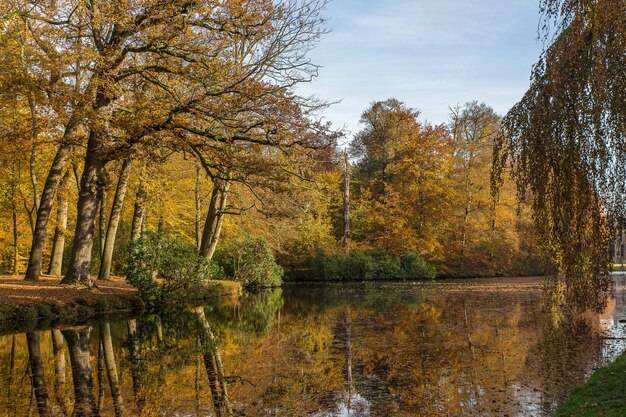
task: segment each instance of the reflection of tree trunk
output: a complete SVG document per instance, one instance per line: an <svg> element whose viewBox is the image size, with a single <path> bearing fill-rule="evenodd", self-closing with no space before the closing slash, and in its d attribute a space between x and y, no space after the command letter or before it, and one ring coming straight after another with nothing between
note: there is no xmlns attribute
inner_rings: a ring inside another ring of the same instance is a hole
<svg viewBox="0 0 626 417"><path fill-rule="evenodd" d="M127 321L127 326L130 350L129 352L131 368L131 372L133 391L138 410L141 411L145 404L145 396L143 395L142 370L143 363L139 344L136 336L137 332L137 324L135 319Z"/></svg>
<svg viewBox="0 0 626 417"><path fill-rule="evenodd" d="M106 369L104 357L104 352L102 340L103 339L99 338L98 343L97 375L98 385L98 394L96 410L99 415L102 412L104 405L106 388L105 383L105 377Z"/></svg>
<svg viewBox="0 0 626 417"><path fill-rule="evenodd" d="M196 407L196 417L200 416L201 410L201 388L200 384L201 378L201 359L198 354L195 365L196 369L195 376L195 383L194 385L195 389ZM200 345L200 338L198 338L198 345Z"/></svg>
<svg viewBox="0 0 626 417"><path fill-rule="evenodd" d="M9 370L7 380L7 399L12 400L11 390L12 388L13 377L15 365L16 340L15 334L13 334L12 337L11 348L9 360Z"/></svg>
<svg viewBox="0 0 626 417"><path fill-rule="evenodd" d="M208 260L212 259L220 236L223 223L229 190L231 183L223 180L215 179L204 227L200 249L200 256L204 257Z"/></svg>
<svg viewBox="0 0 626 417"><path fill-rule="evenodd" d="M51 332L55 366L55 398L64 416L68 414L70 402L66 392L66 364L64 344L63 336L60 330L54 328Z"/></svg>
<svg viewBox="0 0 626 417"><path fill-rule="evenodd" d="M53 275L61 275L63 258L63 254L65 246L65 237L67 225L68 205L67 193L71 177L68 169L63 177L57 199L57 223L53 240L51 259L49 267L48 274Z"/></svg>
<svg viewBox="0 0 626 417"><path fill-rule="evenodd" d="M117 231L122 212L124 201L132 167L132 159L128 158L124 160L121 168L107 228L98 279L109 279L113 253Z"/></svg>
<svg viewBox="0 0 626 417"><path fill-rule="evenodd" d="M225 378L221 359L215 338L212 332L202 307L196 307L195 311L198 317L201 332L200 335L200 341L204 362L208 377L214 405L215 413L219 417L232 415L232 409L229 401L227 385Z"/></svg>
<svg viewBox="0 0 626 417"><path fill-rule="evenodd" d="M345 313L345 324L346 332L344 348L345 362L345 371L347 394L347 401L348 415L350 415L351 408L352 390L352 363L351 340L351 314L349 306Z"/></svg>
<svg viewBox="0 0 626 417"><path fill-rule="evenodd" d="M67 343L70 359L74 389L75 402L73 415L76 417L90 417L96 414L95 402L93 394L93 386L92 373L90 361L89 342L89 335L92 328L86 328L79 330L75 330L71 329L62 331Z"/></svg>
<svg viewBox="0 0 626 417"><path fill-rule="evenodd" d="M35 332L27 332L26 335L29 355L29 359L32 381L32 385L40 417L52 416L52 412L46 385L43 364L40 347L41 339L41 333L37 331Z"/></svg>
<svg viewBox="0 0 626 417"><path fill-rule="evenodd" d="M116 417L124 416L125 412L122 394L121 392L113 348L110 327L110 323L101 323L100 330L101 339L104 352L105 363L109 380L109 384L114 406Z"/></svg>

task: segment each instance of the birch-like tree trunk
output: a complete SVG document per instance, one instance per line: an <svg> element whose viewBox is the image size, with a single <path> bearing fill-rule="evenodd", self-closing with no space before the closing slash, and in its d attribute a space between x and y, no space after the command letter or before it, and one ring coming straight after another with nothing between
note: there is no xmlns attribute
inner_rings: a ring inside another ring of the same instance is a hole
<svg viewBox="0 0 626 417"><path fill-rule="evenodd" d="M132 159L129 158L124 160L121 168L114 198L108 223L105 242L101 260L98 279L109 279L115 242L118 228L122 212L128 184L132 168Z"/></svg>
<svg viewBox="0 0 626 417"><path fill-rule="evenodd" d="M61 275L66 233L68 216L68 201L66 193L68 190L71 179L70 171L68 170L63 177L60 188L57 200L57 223L53 240L52 251L48 274L51 275Z"/></svg>
<svg viewBox="0 0 626 417"><path fill-rule="evenodd" d="M58 150L54 158L45 183L43 188L33 234L33 236L28 266L25 276L25 280L38 280L41 273L43 250L46 238L46 231L56 193L62 178L62 174L70 154L71 147L65 143Z"/></svg>

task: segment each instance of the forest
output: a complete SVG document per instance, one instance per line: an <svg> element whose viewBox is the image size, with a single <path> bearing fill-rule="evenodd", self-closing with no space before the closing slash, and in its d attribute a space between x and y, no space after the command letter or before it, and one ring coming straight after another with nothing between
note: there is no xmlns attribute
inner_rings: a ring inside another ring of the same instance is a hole
<svg viewBox="0 0 626 417"><path fill-rule="evenodd" d="M325 1L273 3L268 1L208 3L171 1L129 10L131 4L90 2L32 2L4 3L1 47L1 215L4 220L0 232L1 272L37 280L41 274L64 275L64 281L91 284L92 276L104 279L127 272L131 246L174 245L184 258L203 258L211 274L269 286L284 274L289 279L385 279L538 274L545 270L528 204L517 200L514 184L507 179L494 197L490 175L494 144L503 119L486 104L477 102L451 106L449 122L438 126L420 120L419 111L393 98L374 102L362 113L359 131L351 135L324 122L318 111L332 105L320 98L298 96L295 86L311 81L320 69L306 55L329 29L323 16ZM272 265L260 275L234 267L234 252L258 265L261 252Z"/></svg>

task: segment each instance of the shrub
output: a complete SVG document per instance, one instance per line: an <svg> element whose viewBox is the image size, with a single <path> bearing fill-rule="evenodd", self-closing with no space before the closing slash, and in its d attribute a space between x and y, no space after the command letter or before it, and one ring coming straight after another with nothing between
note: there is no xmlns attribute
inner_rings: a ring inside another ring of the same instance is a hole
<svg viewBox="0 0 626 417"><path fill-rule="evenodd" d="M394 280L405 279L406 277L405 271L402 268L401 262L399 258L390 255L385 253L376 255L376 279L385 279Z"/></svg>
<svg viewBox="0 0 626 417"><path fill-rule="evenodd" d="M171 299L183 296L191 289L201 286L204 281L217 278L222 274L218 266L197 255L196 248L191 244L176 236L161 234L148 233L129 247L129 261L125 272L127 281L132 285L137 288L140 296L144 301L153 302L164 299Z"/></svg>
<svg viewBox="0 0 626 417"><path fill-rule="evenodd" d="M418 254L414 252L407 252L402 258L401 263L407 279L434 279L436 274L436 268L428 263Z"/></svg>
<svg viewBox="0 0 626 417"><path fill-rule="evenodd" d="M308 266L308 279L313 280L390 280L413 279L433 279L436 272L435 268L429 264L417 253L409 252L400 258L384 252L367 252L355 251L348 254L333 254L329 256L319 253L310 258Z"/></svg>
<svg viewBox="0 0 626 417"><path fill-rule="evenodd" d="M246 287L272 287L279 286L282 282L283 271L281 267L276 264L274 257L266 241L261 237L254 237L243 235L226 240L217 250L214 257L215 262L222 268L227 277L240 282Z"/></svg>
<svg viewBox="0 0 626 417"><path fill-rule="evenodd" d="M341 279L346 280L353 280L357 279L370 280L377 278L377 265L374 259L369 255L363 252L351 252L344 260L340 262L342 266Z"/></svg>

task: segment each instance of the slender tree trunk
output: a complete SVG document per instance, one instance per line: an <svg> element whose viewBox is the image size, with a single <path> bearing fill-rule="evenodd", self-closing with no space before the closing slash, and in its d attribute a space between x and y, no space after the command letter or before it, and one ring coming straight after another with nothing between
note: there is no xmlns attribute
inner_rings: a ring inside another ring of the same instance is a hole
<svg viewBox="0 0 626 417"><path fill-rule="evenodd" d="M67 170L63 178L57 200L57 223L53 240L51 259L48 272L49 275L61 275L63 258L63 254L65 247L65 237L67 225L68 207L68 201L66 193L68 190L71 179L70 171Z"/></svg>
<svg viewBox="0 0 626 417"><path fill-rule="evenodd" d="M36 162L38 143L39 125L36 116L36 110L31 96L29 93L28 98L29 107L32 121L32 130L31 134L32 140L32 145L29 166L31 184L33 191L33 205L36 213L39 209L40 201L36 166Z"/></svg>
<svg viewBox="0 0 626 417"><path fill-rule="evenodd" d="M33 332L27 332L26 336L28 348L32 382L32 385L36 402L40 417L47 417L52 415L52 411L49 398L45 380L45 374L43 365L43 361L41 357L41 333L37 331Z"/></svg>
<svg viewBox="0 0 626 417"><path fill-rule="evenodd" d="M343 184L343 224L344 228L343 231L342 242L346 252L349 252L350 238L350 189L349 168L348 155L347 151L344 151Z"/></svg>
<svg viewBox="0 0 626 417"><path fill-rule="evenodd" d="M107 214L108 196L106 190L102 190L102 194L100 202L99 213L98 226L99 248L98 246L99 251L100 261L102 259L105 245L106 238L107 220Z"/></svg>
<svg viewBox="0 0 626 417"><path fill-rule="evenodd" d="M96 411L95 402L93 394L93 388L92 371L90 362L89 341L89 335L92 328L87 328L80 330L69 329L62 331L67 343L72 371L75 399L73 417L91 417L96 415Z"/></svg>
<svg viewBox="0 0 626 417"><path fill-rule="evenodd" d="M214 255L221 232L227 202L228 194L231 183L229 181L215 180L210 202L204 227L200 251L200 255L210 261Z"/></svg>
<svg viewBox="0 0 626 417"><path fill-rule="evenodd" d="M32 242L27 271L25 275L25 280L38 280L41 272L43 251L46 238L46 231L56 193L62 177L62 173L69 157L71 148L70 145L65 144L60 146L54 158L45 183L42 193L34 229ZM70 130L74 128L69 124L66 128L65 136L69 135Z"/></svg>
<svg viewBox="0 0 626 417"><path fill-rule="evenodd" d="M101 143L97 133L92 131L89 137L83 173L81 180L81 189L78 200L76 225L71 256L66 274L61 283L66 284L80 283L89 287L93 286L90 274L96 217L103 190L107 182L103 156L101 152Z"/></svg>
<svg viewBox="0 0 626 417"><path fill-rule="evenodd" d="M196 167L195 197L195 221L196 243L196 250L200 251L202 240L202 236L201 201L201 168L199 164Z"/></svg>
<svg viewBox="0 0 626 417"><path fill-rule="evenodd" d="M13 249L13 260L12 271L13 275L18 275L19 269L19 251L18 240L19 236L18 229L17 213L16 198L16 180L13 174L11 185L11 211L12 215ZM13 164L13 169L15 175L15 164Z"/></svg>
<svg viewBox="0 0 626 417"><path fill-rule="evenodd" d="M125 159L120 172L107 229L106 238L104 246L104 250L102 255L98 279L109 279L116 236L121 216L126 193L132 167L132 159Z"/></svg>
<svg viewBox="0 0 626 417"><path fill-rule="evenodd" d="M55 368L55 381L54 388L56 400L63 415L68 416L69 414L70 402L66 390L66 361L64 344L64 340L61 331L57 329L53 329L51 332L51 336L53 348Z"/></svg>
<svg viewBox="0 0 626 417"><path fill-rule="evenodd" d="M142 181L136 194L133 216L131 231L131 241L134 242L138 241L141 237L144 229L144 224L146 207L145 207L147 192L144 185Z"/></svg>
<svg viewBox="0 0 626 417"><path fill-rule="evenodd" d="M125 411L123 399L118 376L117 368L115 360L109 323L102 323L100 326L100 332L102 344L104 351L104 356L109 382L110 389L113 401L116 417L121 417L125 415Z"/></svg>

